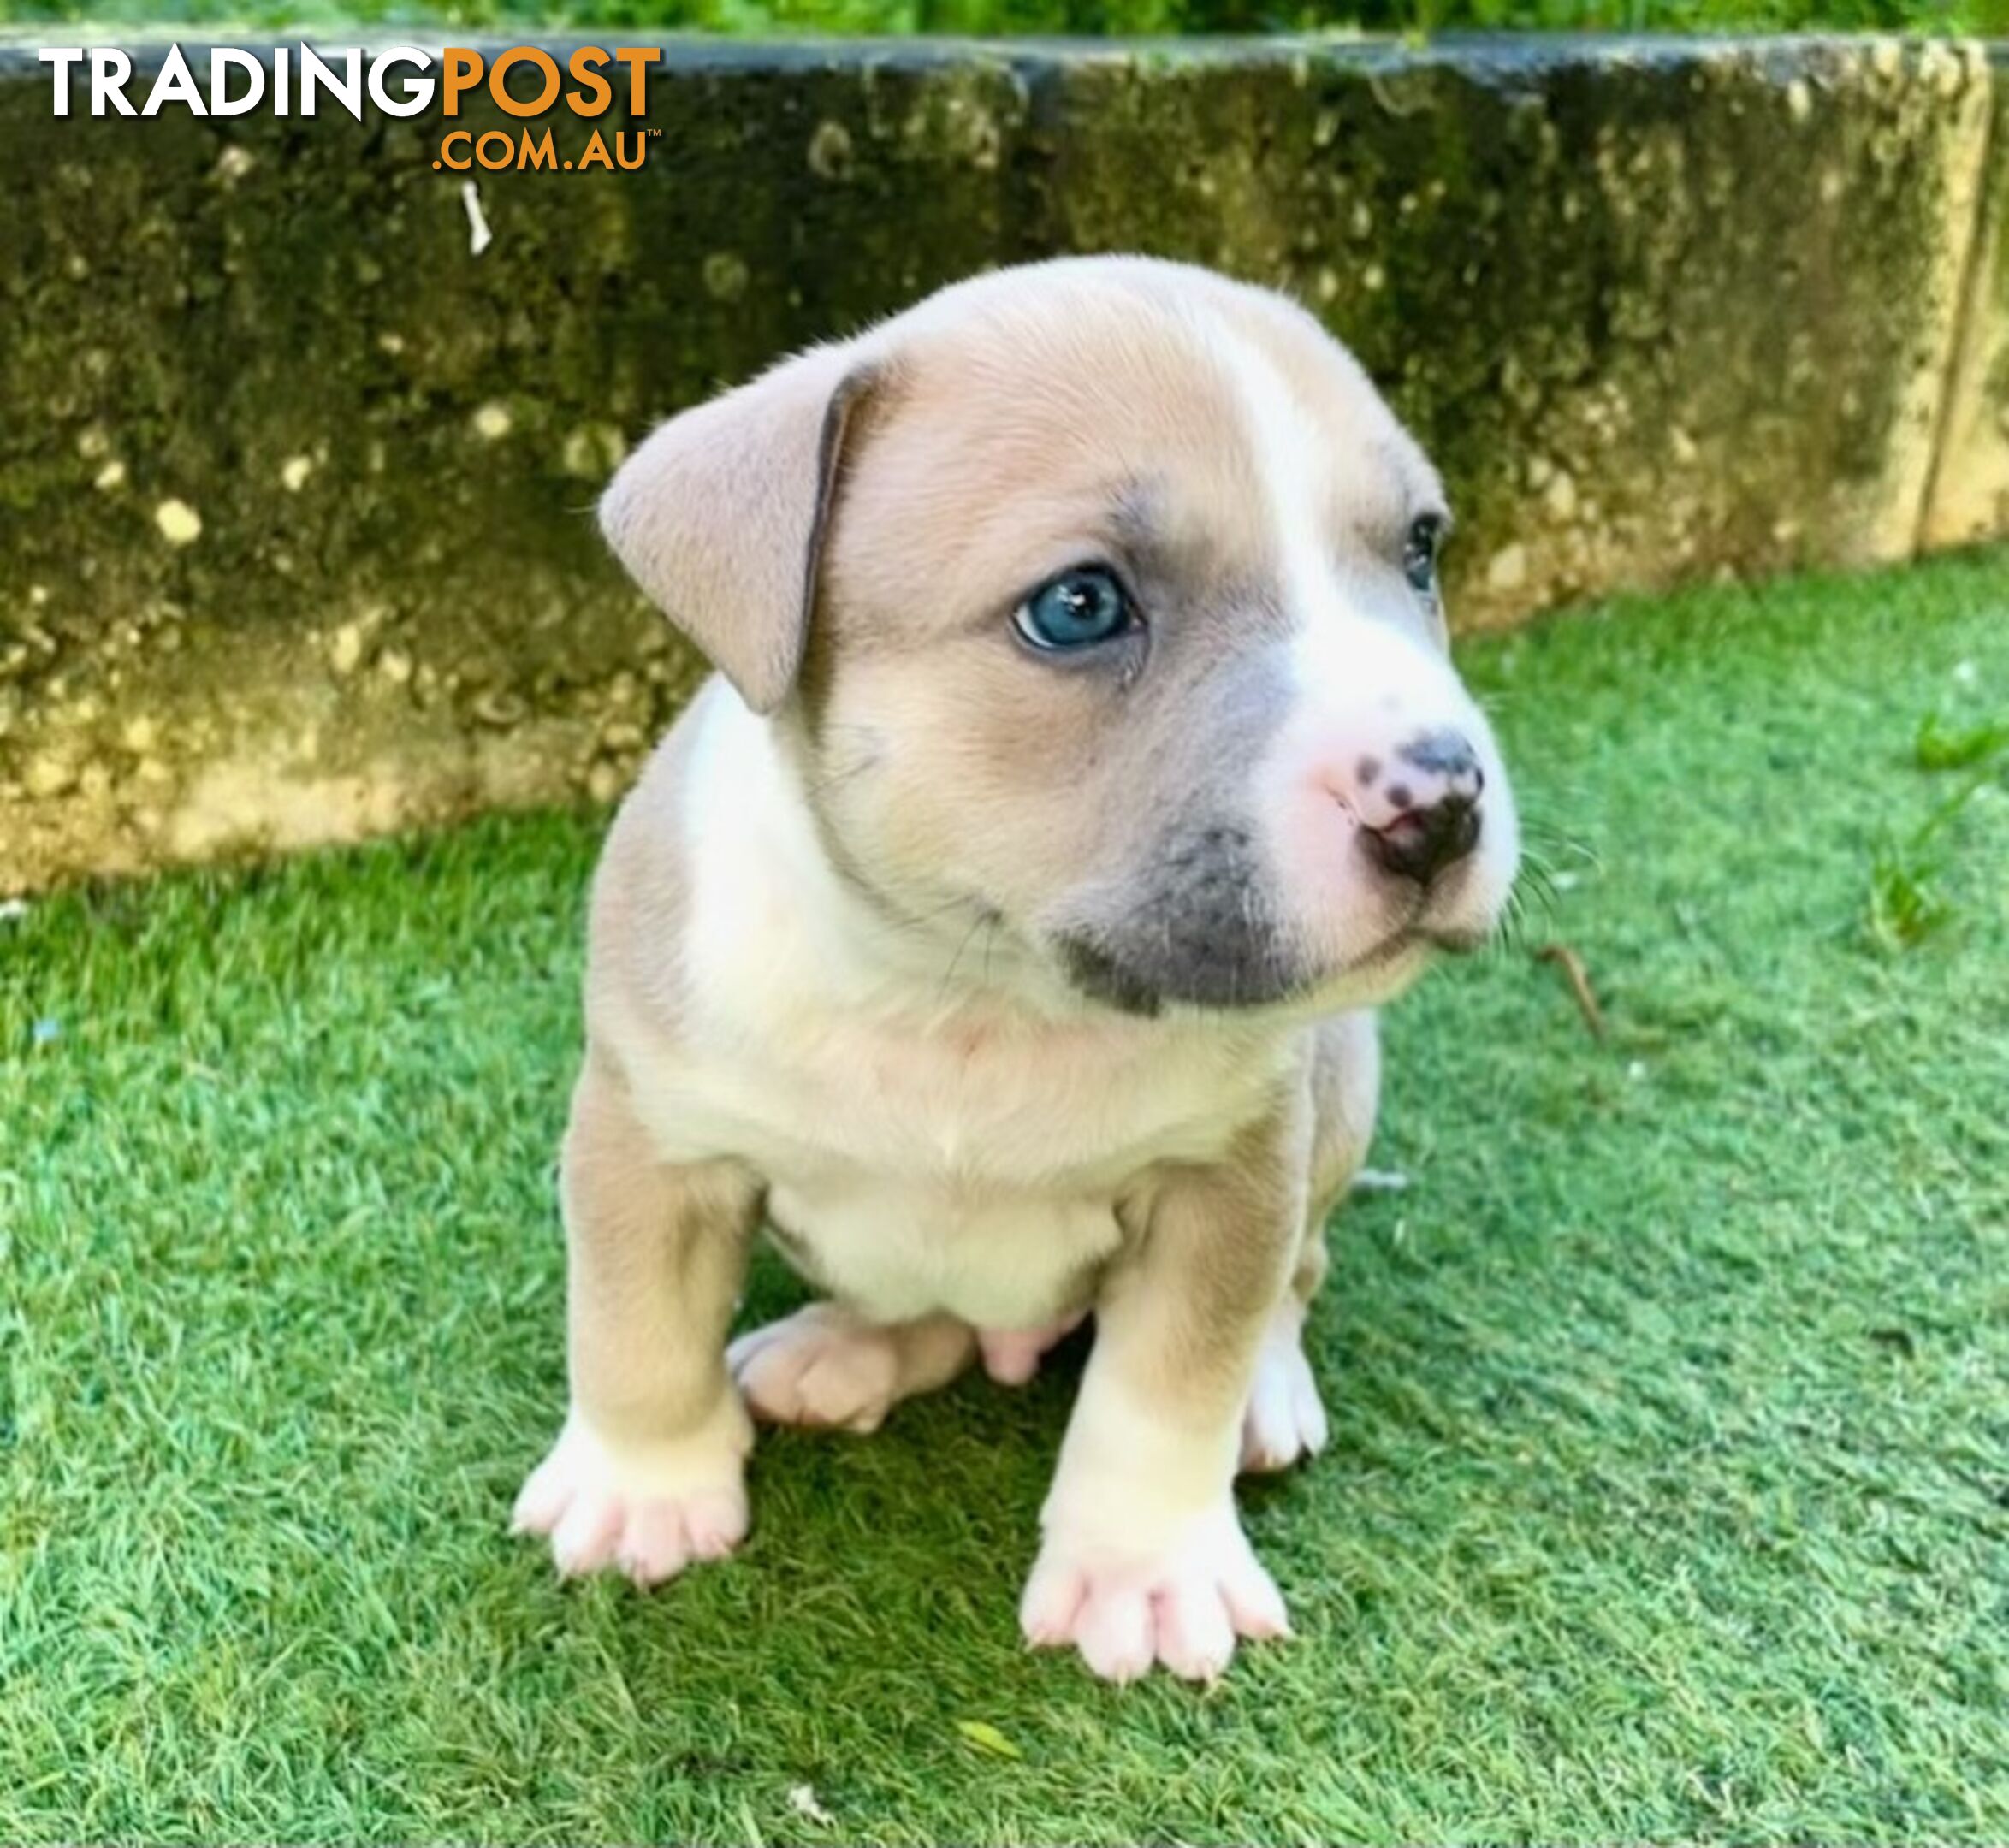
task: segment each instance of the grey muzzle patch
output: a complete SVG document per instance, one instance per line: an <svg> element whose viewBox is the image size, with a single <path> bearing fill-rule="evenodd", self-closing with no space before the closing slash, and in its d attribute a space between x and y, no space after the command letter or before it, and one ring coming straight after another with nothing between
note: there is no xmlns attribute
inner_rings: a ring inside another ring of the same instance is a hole
<svg viewBox="0 0 2009 1848"><path fill-rule="evenodd" d="M1093 888L1056 945L1070 979L1082 993L1133 1014L1155 1014L1169 1003L1230 1010L1275 1004L1307 987L1310 974L1284 927L1250 809L1253 770L1292 708L1289 645L1271 595L1245 586L1194 614L1182 638L1186 652L1153 726L1134 743L1135 789L1159 792L1167 820L1123 867Z"/></svg>
<svg viewBox="0 0 2009 1848"><path fill-rule="evenodd" d="M1307 986L1308 975L1267 898L1267 879L1248 827L1237 820L1213 820L1184 826L1171 833L1150 857L1140 887L1122 916L1099 928L1067 933L1058 946L1070 978L1086 994L1134 1014L1156 1014L1167 1002L1228 1010L1277 1004Z"/></svg>

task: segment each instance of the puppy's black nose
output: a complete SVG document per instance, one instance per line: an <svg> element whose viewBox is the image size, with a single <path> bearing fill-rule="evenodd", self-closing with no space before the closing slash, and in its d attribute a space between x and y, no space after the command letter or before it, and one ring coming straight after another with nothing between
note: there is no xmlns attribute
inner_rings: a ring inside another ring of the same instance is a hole
<svg viewBox="0 0 2009 1848"><path fill-rule="evenodd" d="M1400 768L1383 792L1396 810L1388 821L1366 831L1369 851L1384 870L1426 885L1475 848L1482 831L1479 799L1484 785L1483 775L1470 743L1455 732L1438 732L1422 735L1397 750Z"/></svg>
<svg viewBox="0 0 2009 1848"><path fill-rule="evenodd" d="M1405 811L1387 826L1367 834L1371 852L1384 870L1426 884L1477 846L1481 824L1473 798L1449 793L1430 807Z"/></svg>

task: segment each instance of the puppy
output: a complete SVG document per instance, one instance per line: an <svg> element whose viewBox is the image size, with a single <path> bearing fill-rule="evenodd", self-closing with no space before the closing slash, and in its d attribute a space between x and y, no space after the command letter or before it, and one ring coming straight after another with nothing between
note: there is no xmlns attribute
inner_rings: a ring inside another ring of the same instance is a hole
<svg viewBox="0 0 2009 1848"><path fill-rule="evenodd" d="M955 286L850 342L814 350L659 428L620 469L601 504L603 530L625 567L719 668L662 744L613 825L592 896L585 1054L562 1152L572 1407L515 1510L567 1573L608 1567L646 1586L730 1552L745 1534L752 1419L869 1431L901 1398L944 1385L978 1359L1000 1381L1027 1379L1046 1347L1092 1313L1094 1342L1060 1454L1019 1616L1032 1644L1075 1646L1098 1675L1216 1677L1242 1638L1285 1634L1285 1607L1238 1523L1233 1479L1317 1451L1327 1428L1300 1335L1325 1265L1322 1228L1366 1150L1378 1088L1374 1015L1442 948L1468 949L1496 924L1517 865L1516 817L1494 737L1449 665L1435 559L1449 519L1437 477L1354 361L1295 305L1195 268L1101 257L1004 270ZM751 1239L762 1226L825 1300L727 1344Z"/></svg>

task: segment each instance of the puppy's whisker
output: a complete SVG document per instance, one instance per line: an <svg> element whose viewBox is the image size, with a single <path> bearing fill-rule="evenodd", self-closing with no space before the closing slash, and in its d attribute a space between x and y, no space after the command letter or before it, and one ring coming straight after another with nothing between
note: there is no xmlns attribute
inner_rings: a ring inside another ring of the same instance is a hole
<svg viewBox="0 0 2009 1848"><path fill-rule="evenodd" d="M1540 858L1548 863L1538 850L1544 848L1553 850L1560 859L1596 870L1603 865L1599 855L1588 842L1538 818L1521 818L1523 858Z"/></svg>
<svg viewBox="0 0 2009 1848"><path fill-rule="evenodd" d="M1496 960L1501 960L1524 946L1528 934L1528 912L1526 900L1517 889L1509 893L1500 918L1485 946L1487 955Z"/></svg>
<svg viewBox="0 0 2009 1848"><path fill-rule="evenodd" d="M806 784L804 787L805 795L812 798L822 796L875 767L880 760L878 753L873 753L855 763L831 772Z"/></svg>
<svg viewBox="0 0 2009 1848"><path fill-rule="evenodd" d="M980 910L961 939L949 964L938 995L938 1005L947 1003L957 966L980 927L994 921L994 914Z"/></svg>
<svg viewBox="0 0 2009 1848"><path fill-rule="evenodd" d="M957 896L924 911L916 914L897 913L889 927L893 933L899 934L924 928L942 918L975 902L963 896Z"/></svg>
<svg viewBox="0 0 2009 1848"><path fill-rule="evenodd" d="M1513 917L1519 926L1526 927L1533 921L1538 914L1545 921L1557 908L1559 894L1554 886L1541 878L1526 879L1517 885L1510 897L1508 915Z"/></svg>
<svg viewBox="0 0 2009 1848"><path fill-rule="evenodd" d="M1554 874L1538 863L1524 862L1515 891L1523 894L1532 893L1545 904L1553 904L1559 895L1560 890Z"/></svg>

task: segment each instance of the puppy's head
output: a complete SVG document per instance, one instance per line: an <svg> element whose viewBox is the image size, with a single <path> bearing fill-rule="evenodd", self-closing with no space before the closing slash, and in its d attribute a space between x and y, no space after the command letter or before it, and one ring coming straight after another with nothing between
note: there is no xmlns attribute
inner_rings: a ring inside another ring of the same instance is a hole
<svg viewBox="0 0 2009 1848"><path fill-rule="evenodd" d="M631 572L791 743L833 862L892 917L955 937L981 918L1082 995L1130 1010L1372 1004L1402 987L1435 945L1474 945L1497 921L1517 864L1516 814L1492 732L1450 666L1435 560L1449 518L1436 474L1353 360L1306 313L1276 296L1182 266L1105 258L1002 272L948 290L847 346L819 349L661 427L616 476L602 506L606 532Z"/></svg>

